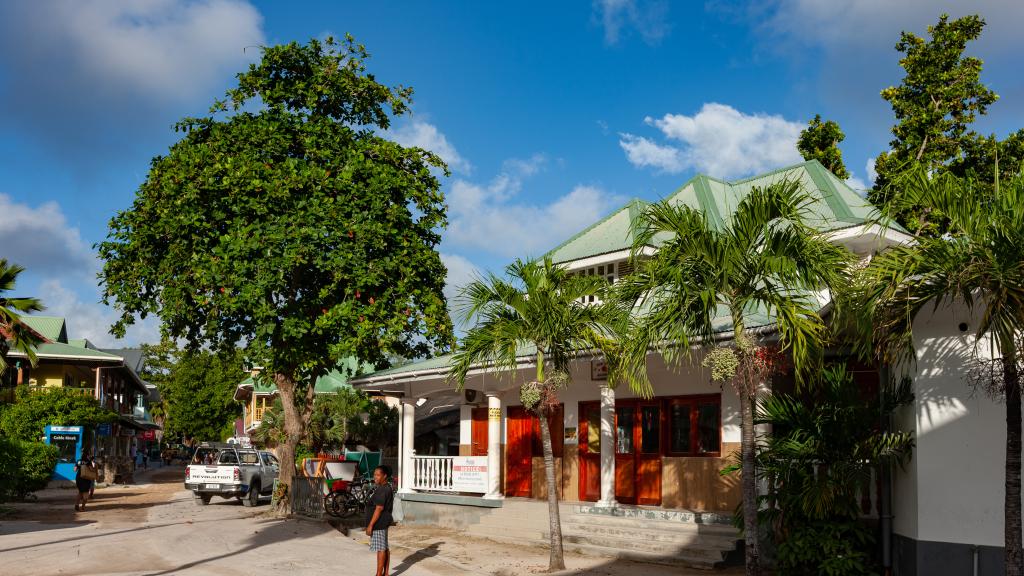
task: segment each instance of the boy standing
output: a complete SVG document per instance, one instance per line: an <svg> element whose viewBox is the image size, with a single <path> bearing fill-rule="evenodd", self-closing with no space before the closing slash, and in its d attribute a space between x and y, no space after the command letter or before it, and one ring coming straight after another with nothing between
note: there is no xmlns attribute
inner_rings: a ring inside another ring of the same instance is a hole
<svg viewBox="0 0 1024 576"><path fill-rule="evenodd" d="M370 551L377 553L377 567L376 576L387 576L390 560L390 552L388 544L388 527L392 524L393 491L389 481L391 472L388 466L381 465L374 469L373 478L376 487L366 508L366 534L371 537Z"/></svg>

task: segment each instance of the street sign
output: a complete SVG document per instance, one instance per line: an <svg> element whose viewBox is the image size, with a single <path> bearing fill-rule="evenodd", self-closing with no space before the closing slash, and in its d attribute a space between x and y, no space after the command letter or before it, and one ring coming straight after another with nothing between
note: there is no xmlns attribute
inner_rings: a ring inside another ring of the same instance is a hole
<svg viewBox="0 0 1024 576"><path fill-rule="evenodd" d="M106 423L97 425L97 436L110 436L112 431L111 429L112 427L110 423Z"/></svg>

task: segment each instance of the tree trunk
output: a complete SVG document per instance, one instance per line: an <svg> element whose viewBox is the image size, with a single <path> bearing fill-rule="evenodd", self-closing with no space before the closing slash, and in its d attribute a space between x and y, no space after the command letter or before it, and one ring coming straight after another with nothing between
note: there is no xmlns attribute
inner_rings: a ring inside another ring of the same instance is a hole
<svg viewBox="0 0 1024 576"><path fill-rule="evenodd" d="M540 414L539 416L545 471L545 475L549 513L550 554L549 561L549 571L563 570L565 569L558 499L558 487L555 481L555 470L550 428L546 414Z"/></svg>
<svg viewBox="0 0 1024 576"><path fill-rule="evenodd" d="M742 465L741 478L743 516L744 526L746 576L760 576L760 553L757 517L758 509L755 458L755 441L753 411L753 405L754 395L747 380L747 375L742 375L743 385L739 391L742 423L741 448Z"/></svg>
<svg viewBox="0 0 1024 576"><path fill-rule="evenodd" d="M1003 375L1006 394L1006 424L1007 432L1005 474L1005 500L1004 504L1005 528L1005 575L1019 576L1024 574L1024 552L1022 542L1024 535L1022 528L1021 487L1022 427L1020 376L1018 371L1016 350L1011 345L1003 350Z"/></svg>
<svg viewBox="0 0 1024 576"><path fill-rule="evenodd" d="M290 514L292 493L291 489L295 476L295 459L296 449L302 438L303 431L300 414L295 402L296 384L292 375L280 373L275 373L274 378L277 389L281 397L283 410L284 422L285 440L279 447L279 458L280 462L279 483L287 486L287 496L277 502L276 514L283 516Z"/></svg>

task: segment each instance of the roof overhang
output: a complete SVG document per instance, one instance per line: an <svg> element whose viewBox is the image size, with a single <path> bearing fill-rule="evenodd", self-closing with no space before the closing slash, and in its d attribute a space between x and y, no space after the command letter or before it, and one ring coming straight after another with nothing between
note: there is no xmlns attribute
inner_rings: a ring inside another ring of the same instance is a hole
<svg viewBox="0 0 1024 576"><path fill-rule="evenodd" d="M628 260L631 256L631 249L623 249L621 250L599 254L578 259L559 262L555 262L569 270L575 270L590 267L596 265L618 260ZM638 254L642 256L651 256L656 252L656 248L649 246L645 246Z"/></svg>

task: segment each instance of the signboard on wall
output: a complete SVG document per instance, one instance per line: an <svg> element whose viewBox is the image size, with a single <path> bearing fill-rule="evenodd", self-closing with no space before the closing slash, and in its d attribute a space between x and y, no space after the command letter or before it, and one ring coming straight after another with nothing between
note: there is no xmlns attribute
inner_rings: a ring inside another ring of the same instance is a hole
<svg viewBox="0 0 1024 576"><path fill-rule="evenodd" d="M606 360L603 358L595 358L591 360L591 379L595 381L608 379L608 366Z"/></svg>
<svg viewBox="0 0 1024 576"><path fill-rule="evenodd" d="M488 489L488 469L486 456L471 456L467 457L453 457L452 483L454 491L472 493L486 493Z"/></svg>

